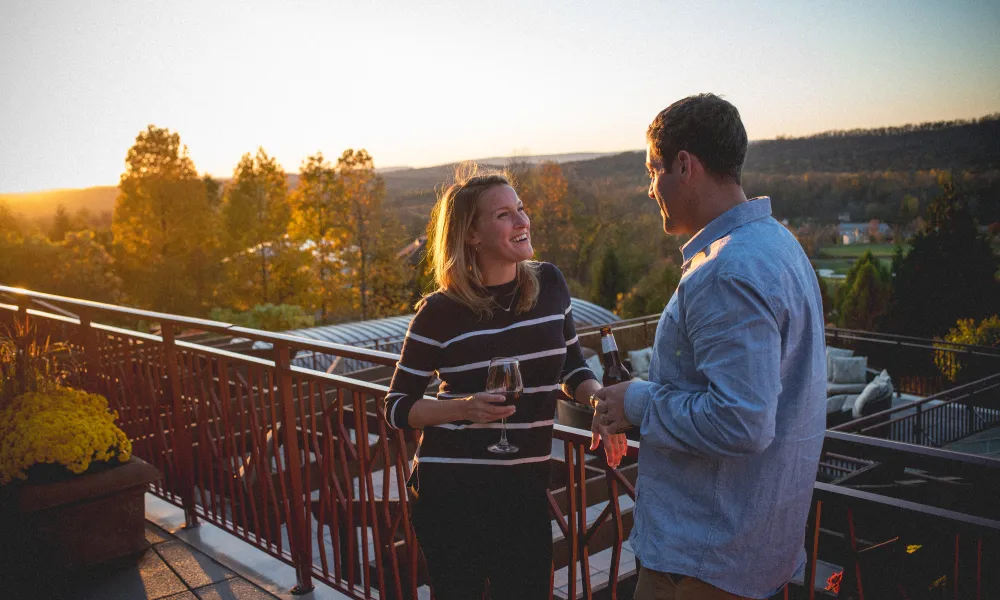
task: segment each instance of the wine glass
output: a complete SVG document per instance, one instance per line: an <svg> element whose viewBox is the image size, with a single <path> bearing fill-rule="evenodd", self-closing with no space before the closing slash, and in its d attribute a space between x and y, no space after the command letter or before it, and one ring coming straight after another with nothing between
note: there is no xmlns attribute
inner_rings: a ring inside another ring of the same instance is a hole
<svg viewBox="0 0 1000 600"><path fill-rule="evenodd" d="M523 391L523 387L518 360L514 358L493 358L490 362L487 376L486 393L505 395L506 400L502 406L508 406L516 403ZM501 438L499 442L488 447L488 451L499 454L510 454L518 452L520 448L507 442L505 417L502 421L502 429Z"/></svg>

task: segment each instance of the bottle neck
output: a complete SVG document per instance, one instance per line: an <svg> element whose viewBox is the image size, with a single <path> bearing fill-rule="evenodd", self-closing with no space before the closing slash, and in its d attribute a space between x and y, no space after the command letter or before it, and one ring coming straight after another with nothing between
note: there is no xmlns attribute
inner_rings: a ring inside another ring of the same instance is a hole
<svg viewBox="0 0 1000 600"><path fill-rule="evenodd" d="M613 335L606 335L601 338L602 352L603 354L607 354L612 352L618 355L618 348L615 340Z"/></svg>

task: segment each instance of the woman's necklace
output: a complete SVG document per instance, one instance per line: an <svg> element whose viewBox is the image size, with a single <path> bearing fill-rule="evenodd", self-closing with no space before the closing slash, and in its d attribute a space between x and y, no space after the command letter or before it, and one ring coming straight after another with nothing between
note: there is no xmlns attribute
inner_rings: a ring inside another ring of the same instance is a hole
<svg viewBox="0 0 1000 600"><path fill-rule="evenodd" d="M491 300L497 305L497 307L506 312L510 312L515 301L517 296L517 292L519 288L519 281L513 291L511 301L507 307L502 306L496 299L493 295L490 296Z"/></svg>

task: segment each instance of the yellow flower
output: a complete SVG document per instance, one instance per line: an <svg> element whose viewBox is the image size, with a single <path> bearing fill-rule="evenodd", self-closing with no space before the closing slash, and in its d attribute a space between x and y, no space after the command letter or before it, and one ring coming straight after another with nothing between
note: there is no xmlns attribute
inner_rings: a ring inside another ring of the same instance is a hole
<svg viewBox="0 0 1000 600"><path fill-rule="evenodd" d="M100 396L68 388L59 387L43 392L30 393L17 397L0 414L0 485L19 479L25 479L29 468L35 464L53 463L62 465L73 473L83 473L96 461L126 462L130 458L131 444L122 430L115 425L118 413L109 411L106 399Z"/></svg>

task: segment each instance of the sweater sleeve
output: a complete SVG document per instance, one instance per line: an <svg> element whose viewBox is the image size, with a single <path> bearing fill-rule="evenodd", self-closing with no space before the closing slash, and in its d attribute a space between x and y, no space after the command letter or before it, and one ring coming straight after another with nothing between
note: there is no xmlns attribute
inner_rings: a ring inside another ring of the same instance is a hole
<svg viewBox="0 0 1000 600"><path fill-rule="evenodd" d="M442 348L442 341L435 338L433 310L429 300L420 308L412 321L405 337L400 357L392 378L389 391L384 400L385 418L389 426L398 429L410 429L408 418L409 413L414 404L423 397L431 378L437 369Z"/></svg>
<svg viewBox="0 0 1000 600"><path fill-rule="evenodd" d="M596 379L596 377L586 364L582 354L582 348L579 342L579 338L576 332L572 309L571 297L565 280L560 270L556 266L551 266L555 274L554 292L564 298L564 312L565 316L563 329L567 352L561 376L561 381L566 392L571 398L575 397L575 391L578 385L587 380Z"/></svg>

